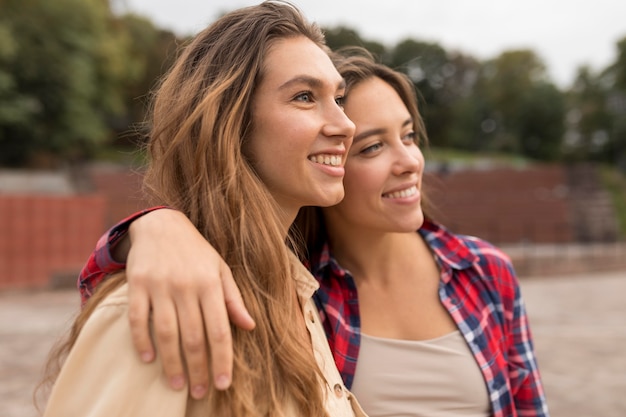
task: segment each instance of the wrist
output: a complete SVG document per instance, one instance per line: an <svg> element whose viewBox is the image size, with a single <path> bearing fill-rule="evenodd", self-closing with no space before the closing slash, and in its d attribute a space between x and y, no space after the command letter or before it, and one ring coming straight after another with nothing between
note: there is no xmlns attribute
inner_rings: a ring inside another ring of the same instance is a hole
<svg viewBox="0 0 626 417"><path fill-rule="evenodd" d="M156 206L138 212L126 218L111 230L108 243L110 256L116 263L125 264L131 247L132 230L136 228L135 225L143 219L149 217L155 213L163 211L174 211L172 210L160 210L169 207L163 206Z"/></svg>

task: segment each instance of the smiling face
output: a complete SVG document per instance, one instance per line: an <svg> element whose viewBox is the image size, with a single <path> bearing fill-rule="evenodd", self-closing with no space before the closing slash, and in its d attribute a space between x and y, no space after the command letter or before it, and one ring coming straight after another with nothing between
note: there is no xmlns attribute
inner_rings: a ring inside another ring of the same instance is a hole
<svg viewBox="0 0 626 417"><path fill-rule="evenodd" d="M416 133L411 116L399 95L389 84L377 77L373 77L354 85L346 97L345 106L345 113L356 125L355 137L346 162L346 172L344 180L345 196L341 203L324 211L329 230L339 230L357 227L359 231L372 230L383 232L408 232L417 230L425 219L420 205L421 197L421 184L424 165L424 157L416 142Z"/></svg>
<svg viewBox="0 0 626 417"><path fill-rule="evenodd" d="M252 111L253 129L247 144L246 153L251 157L254 168L273 196L292 219L300 208L307 205L328 206L338 203L344 196L343 184L345 155L350 146L354 132L354 124L348 119L340 105L344 94L343 80L324 51L305 36L277 40L272 46L265 60L262 78L253 100Z"/></svg>

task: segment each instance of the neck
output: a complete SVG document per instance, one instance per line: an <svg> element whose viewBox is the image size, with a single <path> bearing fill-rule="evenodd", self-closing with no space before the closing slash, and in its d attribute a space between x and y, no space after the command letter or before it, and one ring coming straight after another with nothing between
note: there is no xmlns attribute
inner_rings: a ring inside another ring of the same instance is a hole
<svg viewBox="0 0 626 417"><path fill-rule="evenodd" d="M290 227L295 220L298 211L288 210L279 207L278 212L279 220L281 228L281 233L284 239L286 239L288 235Z"/></svg>
<svg viewBox="0 0 626 417"><path fill-rule="evenodd" d="M412 264L416 263L418 257L430 256L430 252L418 233L414 232L391 233L359 232L353 231L346 233L342 232L329 232L329 240L335 257L341 266L349 270L357 281L379 281L383 284L391 279L404 276L403 272L408 270Z"/></svg>

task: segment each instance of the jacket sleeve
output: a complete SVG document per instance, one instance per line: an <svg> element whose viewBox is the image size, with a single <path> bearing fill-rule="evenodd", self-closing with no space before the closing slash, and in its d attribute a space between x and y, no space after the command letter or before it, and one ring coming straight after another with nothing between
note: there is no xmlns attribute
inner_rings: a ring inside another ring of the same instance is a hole
<svg viewBox="0 0 626 417"><path fill-rule="evenodd" d="M104 300L96 309L86 322L69 354L53 387L43 417L89 416L94 417L183 417L188 404L188 389L176 391L169 388L163 374L160 359L148 364L142 363L132 345L131 335L127 317L127 285L125 284Z"/></svg>
<svg viewBox="0 0 626 417"><path fill-rule="evenodd" d="M510 277L514 290L514 298L511 319L509 323L509 329L508 370L511 387L516 410L520 417L545 417L549 416L547 404L534 350L532 338L524 303L518 281L511 266L510 271Z"/></svg>
<svg viewBox="0 0 626 417"><path fill-rule="evenodd" d="M95 250L92 252L79 275L77 283L81 298L81 304L83 307L97 286L110 274L125 268L125 264L117 262L111 257L111 250L115 243L127 233L130 225L133 221L146 214L158 209L167 208L164 206L156 206L135 213L121 221L110 229L98 240Z"/></svg>

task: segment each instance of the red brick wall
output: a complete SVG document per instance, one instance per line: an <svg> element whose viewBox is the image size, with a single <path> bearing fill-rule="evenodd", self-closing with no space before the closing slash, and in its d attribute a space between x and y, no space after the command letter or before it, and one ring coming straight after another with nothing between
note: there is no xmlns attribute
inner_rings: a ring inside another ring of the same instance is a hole
<svg viewBox="0 0 626 417"><path fill-rule="evenodd" d="M55 278L76 276L94 247L97 240L105 230L104 222L106 202L104 197L96 195L82 196L70 196L0 195L0 289L17 288L41 288L49 286Z"/></svg>
<svg viewBox="0 0 626 417"><path fill-rule="evenodd" d="M141 188L143 176L141 172L129 169L99 169L95 168L90 170L89 175L94 187L94 191L105 196L107 203L105 215L105 223L107 228L113 226L122 219L137 211L148 207L148 203L144 197Z"/></svg>
<svg viewBox="0 0 626 417"><path fill-rule="evenodd" d="M539 243L565 243L573 241L572 220L567 196L565 172L563 166L553 165L534 167L530 169L500 168L488 170L471 170L455 172L444 175L433 173L426 174L425 183L427 195L436 206L435 217L455 232L478 236L497 244L526 242Z"/></svg>

